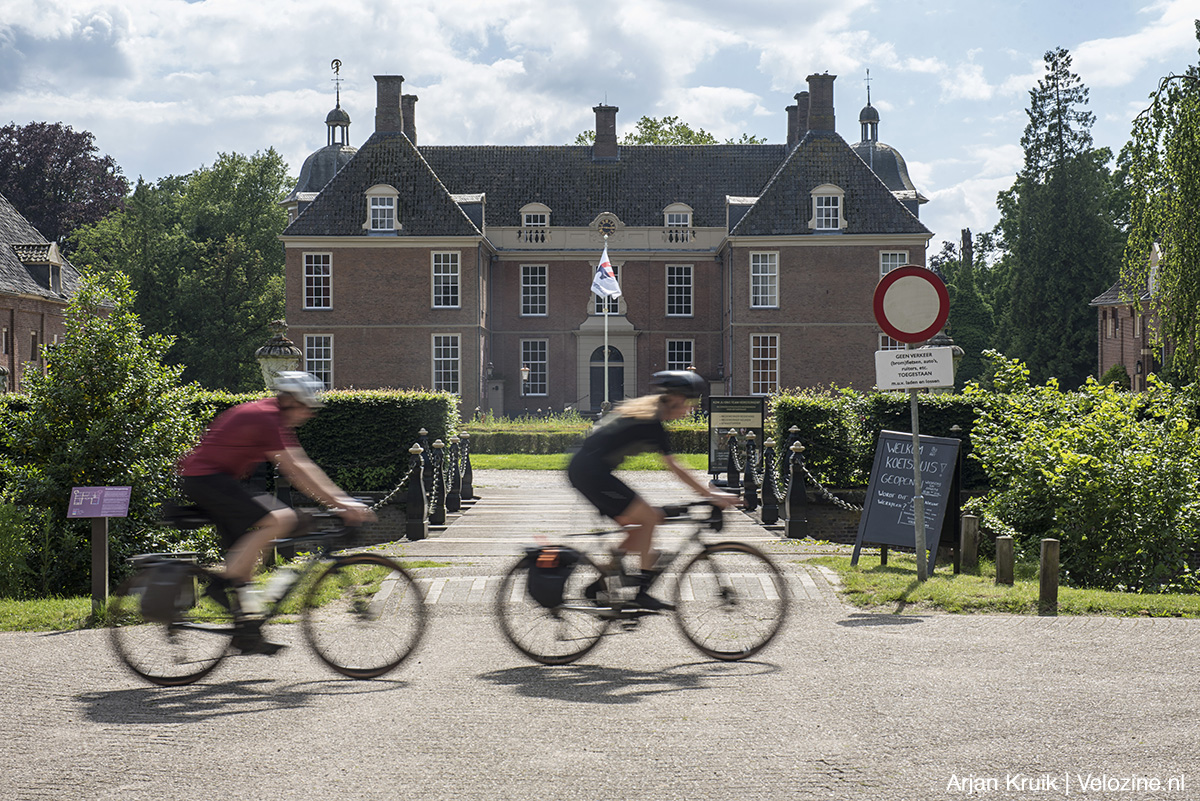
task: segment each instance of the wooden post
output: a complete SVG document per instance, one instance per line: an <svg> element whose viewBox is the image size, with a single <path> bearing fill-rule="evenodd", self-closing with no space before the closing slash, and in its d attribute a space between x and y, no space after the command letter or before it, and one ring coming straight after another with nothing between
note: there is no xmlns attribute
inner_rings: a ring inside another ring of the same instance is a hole
<svg viewBox="0 0 1200 801"><path fill-rule="evenodd" d="M92 549L92 607L93 615L98 615L106 602L109 594L109 564L108 517L92 518L91 529Z"/></svg>
<svg viewBox="0 0 1200 801"><path fill-rule="evenodd" d="M996 584L1012 586L1014 582L1014 551L1013 538L1008 535L997 537L996 546Z"/></svg>
<svg viewBox="0 0 1200 801"><path fill-rule="evenodd" d="M1042 539L1039 572L1039 614L1049 616L1057 615L1058 581L1060 546L1060 541L1056 539Z"/></svg>
<svg viewBox="0 0 1200 801"><path fill-rule="evenodd" d="M976 515L962 515L960 523L961 562L963 572L971 574L977 574L979 569L978 560L978 537L979 521Z"/></svg>

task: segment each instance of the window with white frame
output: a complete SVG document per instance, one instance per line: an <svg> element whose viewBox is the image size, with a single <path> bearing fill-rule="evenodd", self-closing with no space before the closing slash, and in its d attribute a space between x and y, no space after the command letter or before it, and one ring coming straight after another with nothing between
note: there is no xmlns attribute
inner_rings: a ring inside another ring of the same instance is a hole
<svg viewBox="0 0 1200 801"><path fill-rule="evenodd" d="M844 190L832 184L823 184L812 190L813 214L809 221L809 227L817 231L830 232L835 232L839 231L847 226L843 213Z"/></svg>
<svg viewBox="0 0 1200 801"><path fill-rule="evenodd" d="M667 339L666 344L666 370L686 370L694 365L694 340L688 339Z"/></svg>
<svg viewBox="0 0 1200 801"><path fill-rule="evenodd" d="M878 350L904 350L906 347L905 343L900 342L885 334L880 334Z"/></svg>
<svg viewBox="0 0 1200 801"><path fill-rule="evenodd" d="M305 369L323 382L327 388L331 388L333 384L333 336L328 334L306 334L304 338L304 359Z"/></svg>
<svg viewBox="0 0 1200 801"><path fill-rule="evenodd" d="M778 308L779 304L778 293L778 252L751 252L750 257L750 308Z"/></svg>
<svg viewBox="0 0 1200 801"><path fill-rule="evenodd" d="M332 278L331 253L304 253L304 309L332 309L332 301L331 284Z"/></svg>
<svg viewBox="0 0 1200 801"><path fill-rule="evenodd" d="M882 276L887 274L893 270L905 265L908 263L908 251L884 251L880 253L880 275Z"/></svg>
<svg viewBox="0 0 1200 801"><path fill-rule="evenodd" d="M0 329L0 354L7 355L10 353L9 330L6 326L5 328Z"/></svg>
<svg viewBox="0 0 1200 801"><path fill-rule="evenodd" d="M521 265L521 316L544 316L548 314L547 291L547 265Z"/></svg>
<svg viewBox="0 0 1200 801"><path fill-rule="evenodd" d="M1133 338L1142 338L1143 323L1142 315L1135 310L1131 309L1130 314L1133 320L1132 329L1133 327Z"/></svg>
<svg viewBox="0 0 1200 801"><path fill-rule="evenodd" d="M460 308L460 276L459 251L432 253L432 307L437 308Z"/></svg>
<svg viewBox="0 0 1200 801"><path fill-rule="evenodd" d="M681 203L672 203L664 209L664 221L666 242L673 243L690 242L692 238L692 226L693 210L688 205Z"/></svg>
<svg viewBox="0 0 1200 801"><path fill-rule="evenodd" d="M1115 310L1106 310L1104 314L1105 320L1105 334L1106 338L1114 338L1116 327L1116 314Z"/></svg>
<svg viewBox="0 0 1200 801"><path fill-rule="evenodd" d="M31 336L30 353L29 360L36 361L41 359L42 355L39 349L39 335L37 331L32 331Z"/></svg>
<svg viewBox="0 0 1200 801"><path fill-rule="evenodd" d="M778 390L778 373L779 347L777 334L752 334L750 340L750 394L755 395L768 395Z"/></svg>
<svg viewBox="0 0 1200 801"><path fill-rule="evenodd" d="M548 361L547 357L548 339L521 340L522 367L529 367L529 379L523 382L522 389L525 395L548 395Z"/></svg>
<svg viewBox="0 0 1200 801"><path fill-rule="evenodd" d="M370 197L371 225L371 231L394 231L395 205L396 198L392 197Z"/></svg>
<svg viewBox="0 0 1200 801"><path fill-rule="evenodd" d="M548 227L548 222L549 214L546 212L528 212L523 214L523 225L528 228L543 228Z"/></svg>
<svg viewBox="0 0 1200 801"><path fill-rule="evenodd" d="M594 304L593 310L595 314L605 314L606 306L608 314L619 314L619 297L607 298L593 294ZM620 271L617 265L613 264L612 267L614 275L620 286Z"/></svg>
<svg viewBox="0 0 1200 801"><path fill-rule="evenodd" d="M395 234L401 227L399 223L398 192L394 187L386 184L378 184L369 188L365 193L366 207L366 218L362 226L370 234Z"/></svg>
<svg viewBox="0 0 1200 801"><path fill-rule="evenodd" d="M691 212L667 212L665 222L667 227L690 227L691 223Z"/></svg>
<svg viewBox="0 0 1200 801"><path fill-rule="evenodd" d="M432 338L432 365L433 387L434 391L441 391L458 394L460 390L460 338L458 334L435 334Z"/></svg>
<svg viewBox="0 0 1200 801"><path fill-rule="evenodd" d="M667 264L666 269L666 316L680 316L689 317L693 315L693 265L673 265Z"/></svg>

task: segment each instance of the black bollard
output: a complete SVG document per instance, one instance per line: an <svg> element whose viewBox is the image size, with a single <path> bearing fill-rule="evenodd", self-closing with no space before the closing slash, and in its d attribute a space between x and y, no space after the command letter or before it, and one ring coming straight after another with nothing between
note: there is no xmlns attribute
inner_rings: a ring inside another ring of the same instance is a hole
<svg viewBox="0 0 1200 801"><path fill-rule="evenodd" d="M786 503L787 513L786 537L798 539L808 537L806 485L803 475L803 464L801 454L805 448L797 441L793 443L790 449L792 454L791 461L791 469Z"/></svg>
<svg viewBox="0 0 1200 801"><path fill-rule="evenodd" d="M444 474L444 443L438 438L433 444L434 451L431 462L434 473L433 493L429 519L430 524L436 526L444 526L446 521L446 498Z"/></svg>
<svg viewBox="0 0 1200 801"><path fill-rule="evenodd" d="M464 432L460 437L463 457L464 461L461 491L461 498L465 500L479 499L474 495L473 484L473 471L470 459L470 444L469 433Z"/></svg>
<svg viewBox="0 0 1200 801"><path fill-rule="evenodd" d="M765 525L772 525L779 521L779 501L776 488L774 440L769 438L764 444L763 459L764 463L762 495L761 522Z"/></svg>
<svg viewBox="0 0 1200 801"><path fill-rule="evenodd" d="M735 429L730 429L727 444L727 450L728 454L727 463L727 488L731 490L737 490L741 488L740 468L738 463L737 436Z"/></svg>
<svg viewBox="0 0 1200 801"><path fill-rule="evenodd" d="M758 507L758 498L757 467L755 433L751 431L746 434L746 462L744 472L743 507L746 512L754 512Z"/></svg>
<svg viewBox="0 0 1200 801"><path fill-rule="evenodd" d="M422 454L423 450L419 444L415 443L409 450L411 457L410 470L408 480L408 491L406 497L406 517L405 536L410 540L416 541L428 537L427 497L424 488Z"/></svg>
<svg viewBox="0 0 1200 801"><path fill-rule="evenodd" d="M451 435L450 440L450 480L449 491L447 495L446 508L449 513L459 513L461 506L461 484L460 461L460 441L457 435Z"/></svg>

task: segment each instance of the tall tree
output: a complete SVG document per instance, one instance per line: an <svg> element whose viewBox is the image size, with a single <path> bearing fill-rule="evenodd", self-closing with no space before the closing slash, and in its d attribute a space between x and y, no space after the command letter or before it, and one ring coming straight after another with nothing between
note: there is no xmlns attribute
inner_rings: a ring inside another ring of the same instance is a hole
<svg viewBox="0 0 1200 801"><path fill-rule="evenodd" d="M1024 361L1037 382L1055 377L1067 388L1077 387L1095 368L1095 313L1087 304L1115 281L1119 261L1121 233L1112 214L1113 181L1107 166L1112 154L1107 148L1092 148L1090 129L1095 117L1081 108L1088 102L1088 91L1072 71L1069 52L1061 48L1045 53L1046 74L1030 92L1029 120L1021 140L1026 159L1011 188L999 194L1000 220L995 230L1002 254L999 269L1005 280L997 294L1005 303L998 311L998 341L1007 354Z"/></svg>
<svg viewBox="0 0 1200 801"><path fill-rule="evenodd" d="M135 312L128 279L122 275L86 276L67 310L65 339L47 351L46 373L27 372L29 408L12 416L11 425L0 433L7 447L0 468L6 479L1 500L25 506L39 523L24 532L23 557L29 571L28 589L38 595L77 594L86 591L89 569L87 521L67 520L65 502L74 486L131 486L132 492L129 517L115 521L111 536L115 565L125 557L154 547L149 530L158 519L157 504L173 494L176 460L195 441L200 428L191 411L196 387L180 385L180 369L161 363L170 338L145 334Z"/></svg>
<svg viewBox="0 0 1200 801"><path fill-rule="evenodd" d="M1153 270L1153 310L1159 317L1159 323L1150 329L1160 346L1168 342L1173 348L1170 369L1181 376L1194 380L1200 377L1200 237L1200 67L1193 65L1183 74L1165 76L1151 97L1151 105L1135 118L1131 140L1121 155L1126 166L1130 205L1130 232L1125 251L1123 271L1124 283L1130 287L1147 287ZM1156 260L1150 257L1155 243L1159 254ZM1196 36L1200 42L1200 19L1196 24Z"/></svg>
<svg viewBox="0 0 1200 801"><path fill-rule="evenodd" d="M79 226L96 222L120 207L129 189L128 182L111 156L99 155L91 132L77 131L60 123L35 122L24 126L8 125L0 128L0 191L29 222L49 240L63 242Z"/></svg>
<svg viewBox="0 0 1200 801"><path fill-rule="evenodd" d="M956 253L953 243L943 242L942 251L930 259L930 266L943 274L951 301L947 328L956 345L963 349L963 357L956 370L955 385L961 389L970 381L978 379L986 369L983 353L991 349L994 330L993 310L976 283L976 261L970 230L963 229L961 253Z"/></svg>
<svg viewBox="0 0 1200 801"><path fill-rule="evenodd" d="M643 116L638 120L636 130L628 133L620 140L620 144L627 145L714 145L719 143L715 136L701 128L694 129L687 123L679 120L678 116L669 116L658 118ZM764 144L766 139L743 133L739 140L727 139L725 144ZM574 145L589 145L595 142L595 130L588 130L577 135Z"/></svg>
<svg viewBox="0 0 1200 801"><path fill-rule="evenodd" d="M76 233L76 263L98 270L116 270L128 275L137 294L136 309L148 331L174 336L175 343L167 356L172 363L185 365L184 377L211 388L245 391L262 388L254 351L270 337L268 323L283 314L283 251L278 239L286 224L286 213L278 203L288 188L287 167L274 149L248 157L236 154L220 154L214 164L182 177L169 176L152 185L139 181L124 210Z"/></svg>

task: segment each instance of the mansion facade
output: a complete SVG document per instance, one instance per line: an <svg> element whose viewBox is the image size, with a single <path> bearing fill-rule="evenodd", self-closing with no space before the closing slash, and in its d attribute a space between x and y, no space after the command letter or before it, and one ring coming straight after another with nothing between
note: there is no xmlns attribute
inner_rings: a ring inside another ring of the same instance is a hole
<svg viewBox="0 0 1200 801"><path fill-rule="evenodd" d="M336 388L426 388L456 392L467 415L477 408L511 415L538 409L596 411L603 402L642 394L657 370L695 368L709 383L713 394L765 395L787 388L837 385L869 389L875 382L874 352L891 345L874 321L871 296L882 273L904 264L924 265L929 232L916 216L921 202L898 152L877 142L878 113L869 103L860 116L863 140L852 147L834 131L833 75L819 74L787 110L787 144L678 146L621 146L616 139L616 106L597 105L595 144L563 146L418 145L414 95L403 95L401 76L378 76L374 133L357 150L348 146L349 117L339 106L328 118L330 144L312 155L287 203L291 220L282 237L286 252L286 319L308 369ZM606 246L623 294L607 301L591 292L592 275Z"/></svg>

